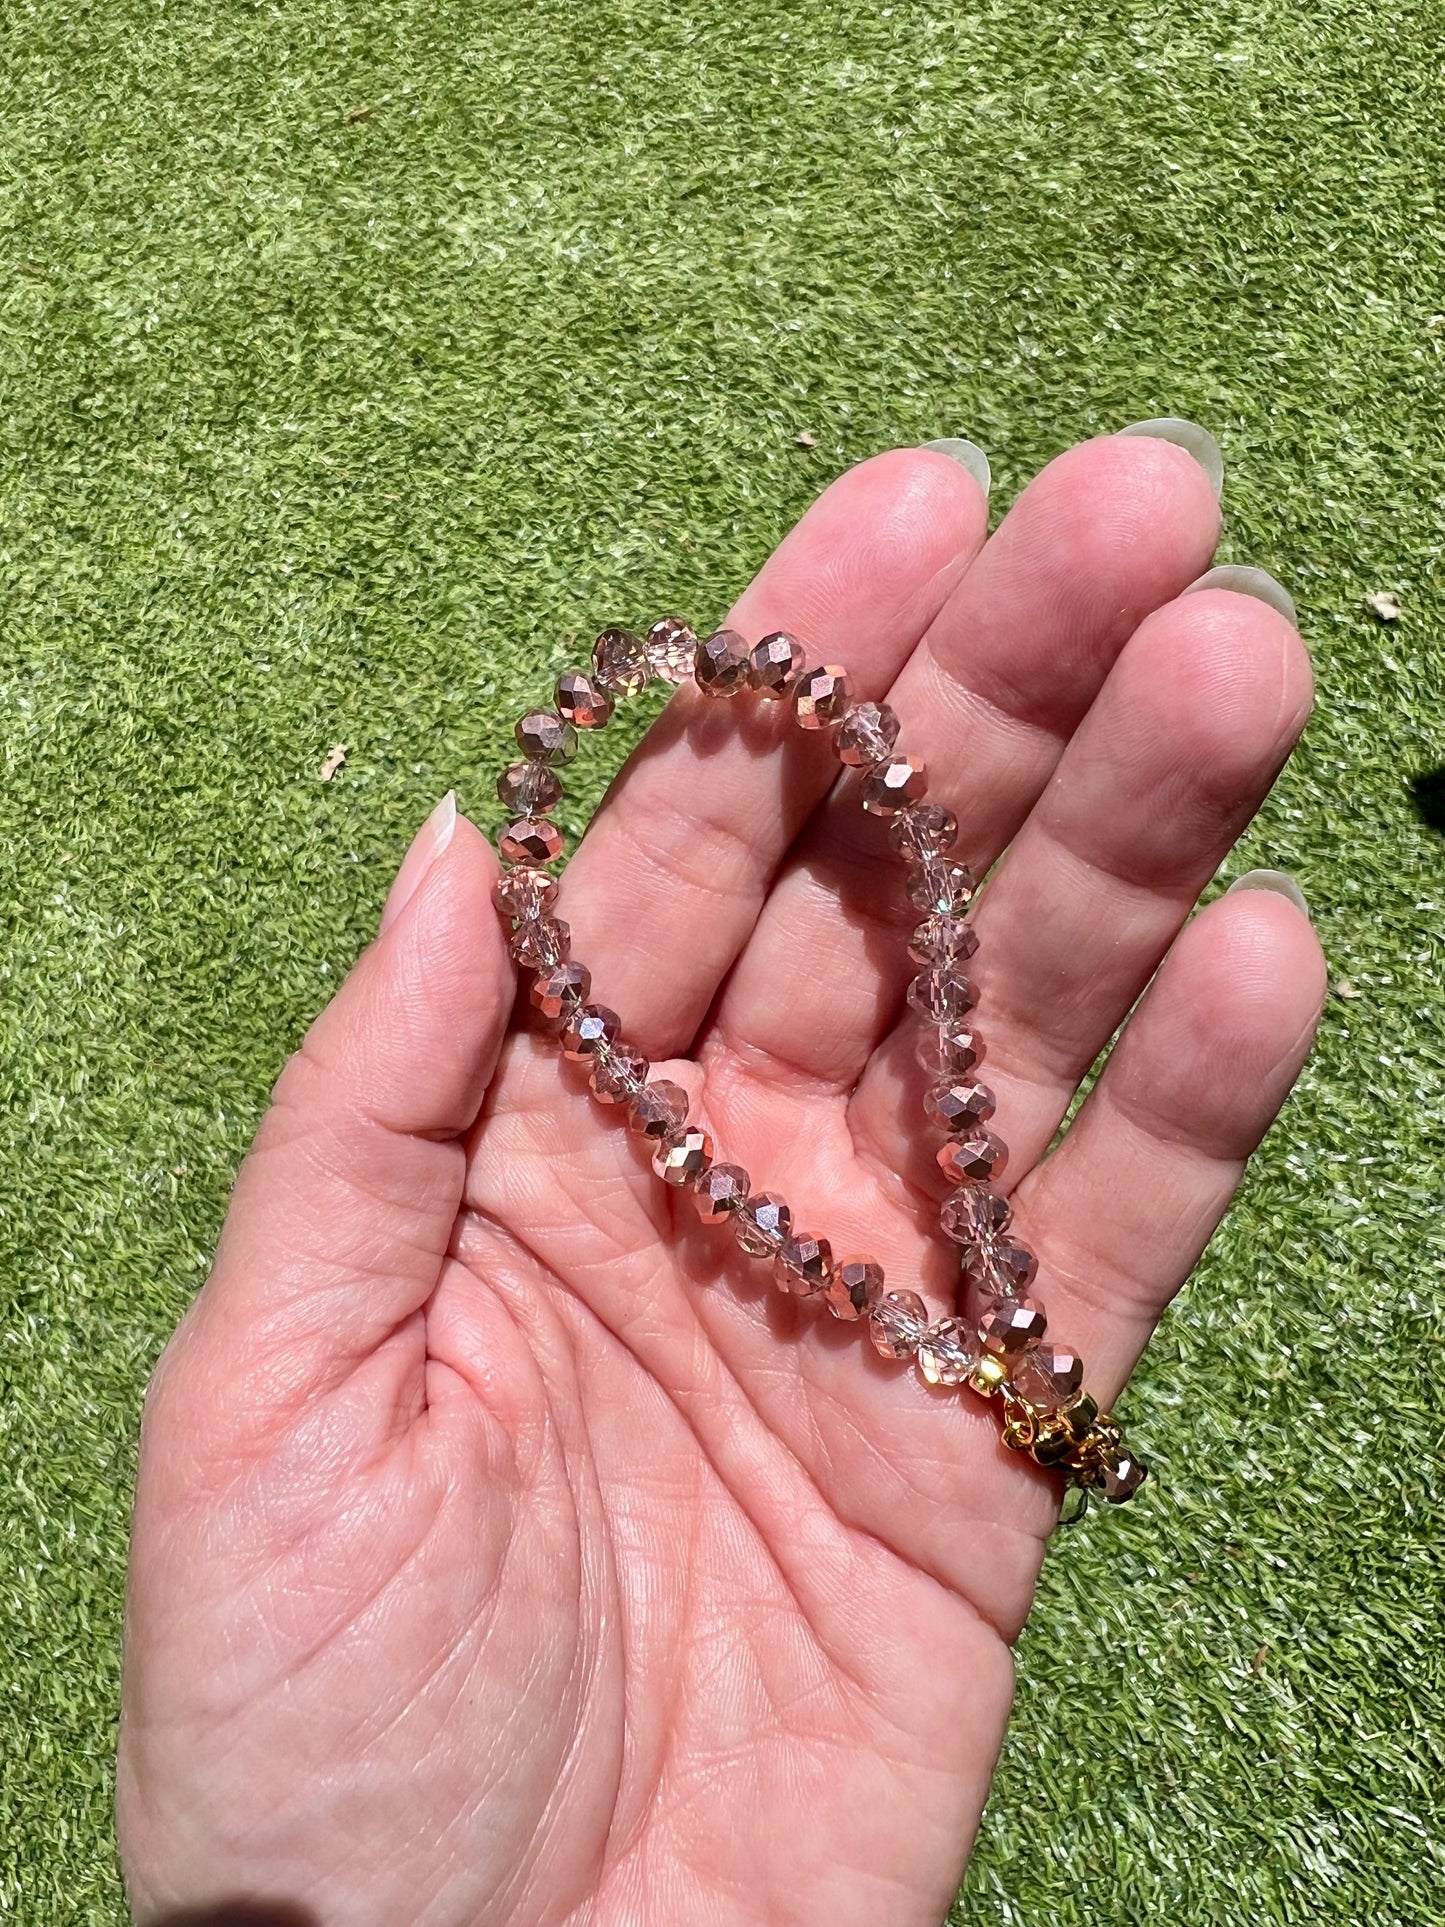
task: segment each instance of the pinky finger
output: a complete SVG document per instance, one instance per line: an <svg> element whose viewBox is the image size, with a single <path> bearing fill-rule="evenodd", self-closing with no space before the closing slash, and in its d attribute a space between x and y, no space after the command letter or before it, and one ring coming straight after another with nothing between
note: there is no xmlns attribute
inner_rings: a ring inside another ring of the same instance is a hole
<svg viewBox="0 0 1445 1927"><path fill-rule="evenodd" d="M1031 1173L1014 1197L1018 1220L1041 1259L1041 1286L1053 1328L1088 1360L1091 1390L1111 1401L1121 1388L1167 1303L1187 1278L1234 1195L1246 1163L1282 1107L1307 1057L1325 993L1324 957L1308 919L1289 899L1272 891L1230 892L1194 919L1179 937L1057 1151Z"/></svg>

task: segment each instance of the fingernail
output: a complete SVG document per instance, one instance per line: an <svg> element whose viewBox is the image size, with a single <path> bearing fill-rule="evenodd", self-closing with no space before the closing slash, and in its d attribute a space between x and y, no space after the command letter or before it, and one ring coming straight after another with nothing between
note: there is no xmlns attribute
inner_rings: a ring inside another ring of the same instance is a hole
<svg viewBox="0 0 1445 1927"><path fill-rule="evenodd" d="M450 843L456 826L457 816L455 793L449 790L433 809L412 842L391 886L381 918L380 929L383 933L397 920L420 886L433 865Z"/></svg>
<svg viewBox="0 0 1445 1927"><path fill-rule="evenodd" d="M1220 589L1252 597L1275 609L1293 624L1297 621L1295 604L1287 589L1265 570L1253 566L1228 564L1215 566L1189 585L1184 593L1207 589Z"/></svg>
<svg viewBox="0 0 1445 1927"><path fill-rule="evenodd" d="M945 454L958 462L975 478L984 494L988 495L991 485L991 470L987 456L977 444L962 438L941 438L925 443L923 447Z"/></svg>
<svg viewBox="0 0 1445 1927"><path fill-rule="evenodd" d="M1298 882L1286 872L1269 869L1257 869L1242 875L1229 885L1226 895L1239 891L1256 890L1272 892L1288 899L1308 918L1311 914L1307 900Z"/></svg>
<svg viewBox="0 0 1445 1927"><path fill-rule="evenodd" d="M1215 437L1199 425L1181 418L1163 417L1136 422L1118 431L1122 435L1146 437L1166 441L1182 448L1194 458L1204 470L1217 497L1222 493L1224 477L1224 462L1221 448Z"/></svg>

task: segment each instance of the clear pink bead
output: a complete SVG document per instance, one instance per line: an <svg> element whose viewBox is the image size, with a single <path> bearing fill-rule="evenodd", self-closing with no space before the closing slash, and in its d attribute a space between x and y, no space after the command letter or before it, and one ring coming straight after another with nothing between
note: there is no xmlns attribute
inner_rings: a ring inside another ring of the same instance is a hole
<svg viewBox="0 0 1445 1927"><path fill-rule="evenodd" d="M601 1004L588 1003L573 1011L569 1016L561 1032L562 1054L573 1061L584 1061L614 1043L620 1031L620 1020L616 1012Z"/></svg>
<svg viewBox="0 0 1445 1927"><path fill-rule="evenodd" d="M936 1079L966 1078L984 1058L985 1048L981 1035L967 1019L948 1027L925 1026L920 1030L915 1052L918 1063Z"/></svg>
<svg viewBox="0 0 1445 1927"><path fill-rule="evenodd" d="M979 1347L975 1333L960 1319L948 1318L930 1325L918 1346L916 1361L919 1372L929 1384L949 1386L961 1384L979 1363Z"/></svg>
<svg viewBox="0 0 1445 1927"><path fill-rule="evenodd" d="M546 917L519 922L509 940L511 954L518 963L532 970L546 970L568 959L570 947L570 928L563 920Z"/></svg>
<svg viewBox="0 0 1445 1927"><path fill-rule="evenodd" d="M575 727L552 709L530 711L517 722L515 729L516 741L526 757L549 765L564 764L572 760L577 750L577 733Z"/></svg>
<svg viewBox="0 0 1445 1927"><path fill-rule="evenodd" d="M654 675L669 683L680 684L692 675L697 638L693 629L679 617L669 616L661 619L648 630L645 640L647 659Z"/></svg>
<svg viewBox="0 0 1445 1927"><path fill-rule="evenodd" d="M829 727L841 720L849 704L849 680L845 670L835 665L825 665L805 672L798 681L793 693L795 719L804 729L820 729Z"/></svg>
<svg viewBox="0 0 1445 1927"><path fill-rule="evenodd" d="M956 841L958 826L954 812L936 803L923 801L900 812L890 822L888 832L890 844L897 853L912 862L947 852Z"/></svg>
<svg viewBox="0 0 1445 1927"><path fill-rule="evenodd" d="M565 1022L571 1012L585 1002L590 993L591 981L587 967L576 960L560 963L536 976L530 988L530 1001L544 1019L555 1026Z"/></svg>
<svg viewBox="0 0 1445 1927"><path fill-rule="evenodd" d="M493 887L493 901L501 914L514 919L535 917L555 901L558 891L558 879L530 865L520 865L504 872Z"/></svg>
<svg viewBox="0 0 1445 1927"><path fill-rule="evenodd" d="M925 765L917 758L894 756L870 769L864 777L860 791L860 799L865 812L887 818L921 799L926 792L927 776Z"/></svg>
<svg viewBox="0 0 1445 1927"><path fill-rule="evenodd" d="M1018 1358L1044 1337L1047 1321L1043 1308L1032 1298L995 1300L985 1308L979 1320L978 1335L984 1350L993 1356L1010 1360Z"/></svg>
<svg viewBox="0 0 1445 1927"><path fill-rule="evenodd" d="M977 1002L977 991L971 979L955 966L935 966L918 973L908 989L908 1003L932 1024L951 1027L967 1015Z"/></svg>
<svg viewBox="0 0 1445 1927"><path fill-rule="evenodd" d="M776 1193L766 1191L749 1197L740 1208L735 1225L735 1236L741 1248L753 1257L774 1257L791 1234L792 1212L785 1200Z"/></svg>
<svg viewBox="0 0 1445 1927"><path fill-rule="evenodd" d="M884 1284L884 1273L881 1265L869 1257L854 1257L839 1263L835 1266L824 1293L825 1302L833 1315L846 1321L854 1321L871 1313L881 1300Z"/></svg>
<svg viewBox="0 0 1445 1927"><path fill-rule="evenodd" d="M799 1296L809 1296L824 1290L830 1279L833 1267L831 1248L827 1240L803 1234L790 1237L782 1244L775 1258L775 1277L780 1288Z"/></svg>
<svg viewBox="0 0 1445 1927"><path fill-rule="evenodd" d="M967 1248L988 1245L1006 1229L1011 1218L1011 1207L1007 1200L984 1187L975 1185L966 1187L951 1194L940 1209L940 1225L946 1236Z"/></svg>
<svg viewBox="0 0 1445 1927"><path fill-rule="evenodd" d="M561 853L564 840L557 826L546 818L522 817L513 820L505 826L498 839L498 850L504 860L511 863L535 865L555 860Z"/></svg>
<svg viewBox="0 0 1445 1927"><path fill-rule="evenodd" d="M1120 1447L1105 1455L1102 1461L1100 1488L1105 1499L1113 1503L1123 1503L1132 1497L1147 1478L1147 1467L1126 1448Z"/></svg>
<svg viewBox="0 0 1445 1927"><path fill-rule="evenodd" d="M661 1079L647 1084L630 1102L630 1123L633 1130L650 1139L664 1139L685 1126L689 1107L688 1093L673 1080Z"/></svg>
<svg viewBox="0 0 1445 1927"><path fill-rule="evenodd" d="M916 927L908 944L908 955L918 963L931 966L956 965L967 961L978 949L978 938L973 926L965 920L935 915L926 919Z"/></svg>
<svg viewBox="0 0 1445 1927"><path fill-rule="evenodd" d="M717 1222L736 1214L747 1199L750 1179L746 1169L734 1164L713 1164L699 1176L694 1185L694 1201L700 1217L705 1222Z"/></svg>
<svg viewBox="0 0 1445 1927"><path fill-rule="evenodd" d="M925 1103L926 1114L931 1122L953 1135L971 1134L975 1128L987 1123L996 1110L996 1100L991 1088L977 1081L950 1080L934 1085L928 1092Z"/></svg>
<svg viewBox="0 0 1445 1927"><path fill-rule="evenodd" d="M994 1240L979 1245L965 1262L965 1278L983 1296L993 1298L1020 1297L1026 1294L1038 1273L1038 1258L1029 1248L1013 1240Z"/></svg>
<svg viewBox="0 0 1445 1927"><path fill-rule="evenodd" d="M631 696L640 692L650 678L646 650L640 639L627 630L614 628L605 630L598 635L593 647L594 671L601 686L614 696Z"/></svg>
<svg viewBox="0 0 1445 1927"><path fill-rule="evenodd" d="M692 1185L712 1162L714 1145L710 1135L699 1126L689 1125L660 1142L653 1158L653 1170L666 1182L675 1186Z"/></svg>
<svg viewBox="0 0 1445 1927"><path fill-rule="evenodd" d="M697 643L694 662L694 676L699 687L707 694L726 697L733 696L747 687L749 682L750 655L747 643L736 631L722 629Z"/></svg>
<svg viewBox="0 0 1445 1927"><path fill-rule="evenodd" d="M923 858L910 871L907 888L910 901L918 910L934 915L957 916L967 909L976 889L975 878L967 866L941 856Z"/></svg>
<svg viewBox="0 0 1445 1927"><path fill-rule="evenodd" d="M785 632L774 632L759 640L750 653L749 679L753 687L769 699L778 699L791 694L805 668L805 654L801 645Z"/></svg>
<svg viewBox="0 0 1445 1927"><path fill-rule="evenodd" d="M846 712L833 739L835 752L844 765L865 767L888 760L900 730L899 719L889 705L864 702L854 705Z"/></svg>
<svg viewBox="0 0 1445 1927"><path fill-rule="evenodd" d="M597 678L583 671L568 671L559 676L555 688L556 707L563 718L581 731L604 727L613 714L614 705L612 697Z"/></svg>
<svg viewBox="0 0 1445 1927"><path fill-rule="evenodd" d="M985 1129L975 1132L964 1138L950 1140L936 1154L938 1164L950 1181L960 1184L988 1184L1001 1178L1007 1166L1008 1155L1007 1148L995 1134Z"/></svg>
<svg viewBox="0 0 1445 1927"><path fill-rule="evenodd" d="M638 1049L619 1039L604 1051L594 1052L590 1060L589 1081L593 1092L599 1101L608 1104L631 1103L645 1088L650 1068L649 1062Z"/></svg>
<svg viewBox="0 0 1445 1927"><path fill-rule="evenodd" d="M869 1337L881 1356L891 1359L908 1360L914 1357L928 1327L927 1309L919 1294L908 1290L887 1291L869 1315Z"/></svg>
<svg viewBox="0 0 1445 1927"><path fill-rule="evenodd" d="M497 780L497 795L505 808L517 815L534 816L552 809L561 799L563 792L562 784L554 771L545 765L524 759L508 765Z"/></svg>
<svg viewBox="0 0 1445 1927"><path fill-rule="evenodd" d="M1045 1341L1026 1353L1010 1374L1012 1385L1029 1404L1040 1410L1052 1412L1066 1403L1082 1388L1084 1373L1083 1362L1077 1353L1067 1348Z"/></svg>

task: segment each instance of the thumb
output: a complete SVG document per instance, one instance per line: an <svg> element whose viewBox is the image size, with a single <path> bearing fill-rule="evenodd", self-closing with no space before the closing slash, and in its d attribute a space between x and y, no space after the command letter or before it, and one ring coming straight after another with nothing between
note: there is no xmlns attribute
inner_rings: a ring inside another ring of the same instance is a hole
<svg viewBox="0 0 1445 1927"><path fill-rule="evenodd" d="M286 1066L237 1181L211 1275L172 1341L200 1398L236 1443L236 1426L257 1443L387 1345L398 1372L419 1381L426 1355L420 1312L436 1284L462 1198L466 1156L464 1144L496 1065L516 988L505 940L490 899L498 868L492 850L448 794L419 831L389 894L380 930Z"/></svg>

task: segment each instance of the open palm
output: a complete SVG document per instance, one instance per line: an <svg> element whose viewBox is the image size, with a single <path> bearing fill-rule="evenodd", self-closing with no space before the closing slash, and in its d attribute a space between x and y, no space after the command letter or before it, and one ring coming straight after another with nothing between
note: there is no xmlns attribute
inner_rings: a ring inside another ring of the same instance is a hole
<svg viewBox="0 0 1445 1927"><path fill-rule="evenodd" d="M118 1812L129 1891L140 1922L240 1920L313 1927L531 1927L531 1923L937 1923L953 1897L985 1797L1011 1699L1010 1641L1024 1621L1058 1497L1057 1481L1002 1448L994 1411L876 1357L860 1332L770 1288L762 1268L652 1176L642 1143L525 1018L490 895L496 863L473 825L440 811L394 885L381 933L287 1068L240 1179L213 1275L163 1354L147 1404L130 1576ZM1037 1252L1052 1331L1082 1351L1101 1399L1118 1393L1162 1306L1187 1275L1300 1066L1322 997L1321 957L1306 919L1279 894L1234 893L1185 921L1286 757L1310 705L1307 659L1289 621L1256 598L1193 584L1213 554L1218 510L1204 470L1168 442L1130 435L1080 445L1045 469L986 543L984 495L961 465L932 450L883 455L838 480L765 566L731 618L749 638L784 627L893 707L980 873L1001 856L978 911L980 1016L1018 1226ZM720 1148L844 1255L867 1251L939 1309L956 1286L903 998L910 909L880 825L862 815L825 742L788 728L782 707L680 691L634 753L565 875L560 906L595 988L656 1068L688 1085ZM1154 977L1061 1148L1045 1154L1082 1077Z"/></svg>

